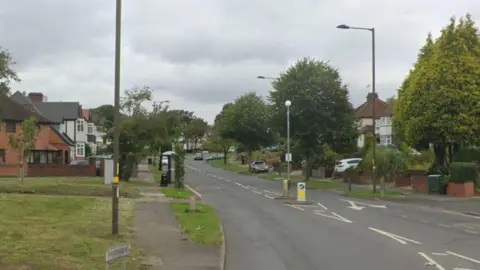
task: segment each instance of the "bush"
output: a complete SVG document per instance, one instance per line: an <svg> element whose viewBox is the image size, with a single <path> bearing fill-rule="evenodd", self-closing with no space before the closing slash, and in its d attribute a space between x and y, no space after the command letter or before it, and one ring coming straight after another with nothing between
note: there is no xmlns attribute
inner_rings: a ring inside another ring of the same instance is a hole
<svg viewBox="0 0 480 270"><path fill-rule="evenodd" d="M376 149L376 174L379 179L384 178L388 182L393 180L396 174L405 169L406 165L405 158L404 154L396 149L386 147L378 146ZM373 158L373 153L372 149L369 149L363 160L359 163L358 168L359 171L371 171L373 166L372 162Z"/></svg>
<svg viewBox="0 0 480 270"><path fill-rule="evenodd" d="M466 149L462 149L455 153L453 158L453 162L480 162L480 149L472 148L468 148Z"/></svg>
<svg viewBox="0 0 480 270"><path fill-rule="evenodd" d="M449 181L455 183L459 183L476 182L478 177L478 169L479 169L478 165L474 164L475 163L461 162L455 162L450 165L449 170L450 174Z"/></svg>

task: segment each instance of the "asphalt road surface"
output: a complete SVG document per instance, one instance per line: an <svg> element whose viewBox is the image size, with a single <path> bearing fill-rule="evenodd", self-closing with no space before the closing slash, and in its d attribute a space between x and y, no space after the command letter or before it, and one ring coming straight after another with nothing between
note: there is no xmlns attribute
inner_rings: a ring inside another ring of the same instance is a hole
<svg viewBox="0 0 480 270"><path fill-rule="evenodd" d="M235 173L212 167L207 162L187 160L186 182L202 193L204 201L216 207L222 220L226 237L226 270L312 270L316 269L329 270L371 270L375 269L396 270L430 269L435 270L480 270L480 218L428 207L346 198L330 192L315 191L307 190L307 199L313 203L309 205L286 205L283 201L273 199L281 194L281 183Z"/></svg>

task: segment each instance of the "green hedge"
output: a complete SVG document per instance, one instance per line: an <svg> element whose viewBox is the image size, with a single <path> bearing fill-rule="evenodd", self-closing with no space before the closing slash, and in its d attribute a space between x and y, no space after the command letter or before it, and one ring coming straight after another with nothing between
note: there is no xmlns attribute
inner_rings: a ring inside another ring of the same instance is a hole
<svg viewBox="0 0 480 270"><path fill-rule="evenodd" d="M476 182L478 177L478 169L479 169L478 165L474 164L475 163L459 162L455 162L450 165L449 171L450 173L449 181L455 183L459 183Z"/></svg>

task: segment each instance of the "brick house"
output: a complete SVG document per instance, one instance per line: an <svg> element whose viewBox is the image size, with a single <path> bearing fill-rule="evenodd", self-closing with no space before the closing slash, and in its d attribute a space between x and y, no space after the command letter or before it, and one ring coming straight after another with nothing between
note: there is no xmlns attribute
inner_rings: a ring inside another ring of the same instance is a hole
<svg viewBox="0 0 480 270"><path fill-rule="evenodd" d="M380 130L382 126L379 120L380 120L387 116L390 113L386 111L389 107L388 103L378 98L378 94L369 93L364 103L355 109L355 115L358 120L360 133L357 142L357 147L364 147L365 133L371 133L376 135L377 139L380 139L380 135L385 136L388 134L380 134ZM374 132L373 128L373 104L375 107L375 121L376 127ZM390 133L391 131L391 121L390 123ZM390 136L391 139L391 133Z"/></svg>
<svg viewBox="0 0 480 270"><path fill-rule="evenodd" d="M37 138L35 144L35 149L31 151L26 161L27 164L68 164L70 160L70 152L73 141L56 130L52 125L52 121L37 113L30 104L21 105L4 95L0 95L0 116L2 120L0 126L0 175L17 175L20 156L18 152L9 145L9 137L18 134L21 130L20 123L32 116L37 118L38 129Z"/></svg>

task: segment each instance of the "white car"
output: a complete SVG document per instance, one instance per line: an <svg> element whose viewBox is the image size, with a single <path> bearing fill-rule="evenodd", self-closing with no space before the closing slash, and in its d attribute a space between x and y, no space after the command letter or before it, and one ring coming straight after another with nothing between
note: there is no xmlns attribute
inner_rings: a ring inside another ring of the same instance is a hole
<svg viewBox="0 0 480 270"><path fill-rule="evenodd" d="M337 161L334 168L334 172L337 173L341 173L350 168L353 168L357 167L357 166L362 159L360 158L350 158L348 159L344 159Z"/></svg>

